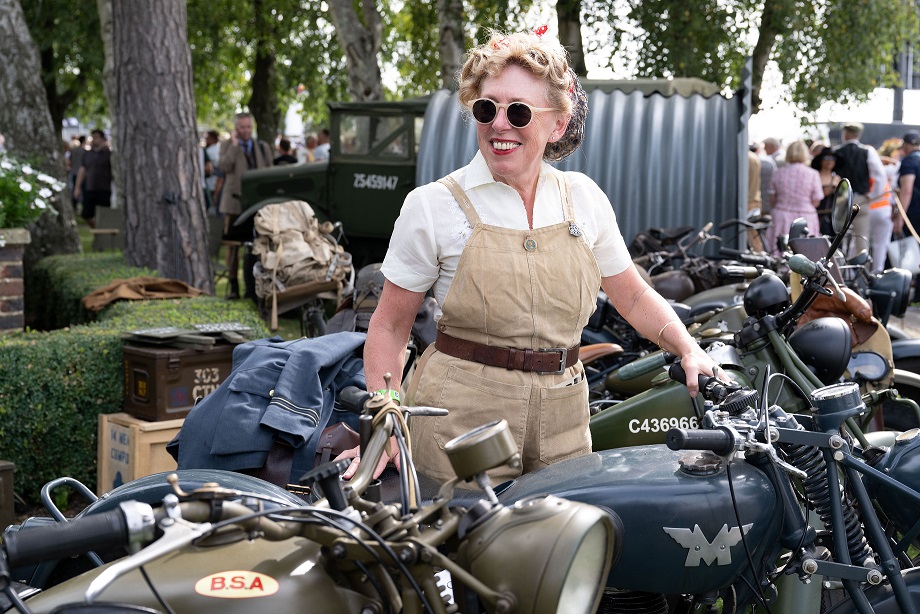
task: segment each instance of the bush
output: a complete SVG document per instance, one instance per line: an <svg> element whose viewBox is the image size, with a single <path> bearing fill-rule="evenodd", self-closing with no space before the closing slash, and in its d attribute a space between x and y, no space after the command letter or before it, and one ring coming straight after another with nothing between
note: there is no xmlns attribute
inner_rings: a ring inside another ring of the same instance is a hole
<svg viewBox="0 0 920 614"><path fill-rule="evenodd" d="M155 276L155 271L128 265L120 253L91 253L93 254L49 256L39 261L31 271L25 286L25 302L30 326L44 331L95 321L96 314L83 308L82 297L107 285L114 280L142 276Z"/></svg>
<svg viewBox="0 0 920 614"><path fill-rule="evenodd" d="M152 301L125 301L114 303L100 313L97 322L46 332L23 332L0 338L0 457L16 464L16 491L31 503L37 501L41 486L49 480L67 475L95 488L98 414L122 412L124 380L121 334L132 330L165 326L189 327L197 323L239 322L252 328L256 336L268 336L255 305L247 301L227 301L208 296L192 299L173 299ZM48 257L39 263L47 279L60 284L58 288L40 290L58 302L49 306L49 313L56 308L77 318L86 317L73 308L74 299L99 287L88 288L94 276L107 278L130 277L118 255ZM96 283L107 285L109 278Z"/></svg>

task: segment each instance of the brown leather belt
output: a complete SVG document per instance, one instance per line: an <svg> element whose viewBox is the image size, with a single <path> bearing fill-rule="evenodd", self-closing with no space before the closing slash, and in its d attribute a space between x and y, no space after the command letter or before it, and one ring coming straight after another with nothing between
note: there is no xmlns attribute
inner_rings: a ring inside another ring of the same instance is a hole
<svg viewBox="0 0 920 614"><path fill-rule="evenodd" d="M437 350L454 357L496 367L544 374L549 373L561 374L565 369L577 363L579 355L579 345L568 348L519 349L490 346L470 341L459 339L438 331L435 344Z"/></svg>

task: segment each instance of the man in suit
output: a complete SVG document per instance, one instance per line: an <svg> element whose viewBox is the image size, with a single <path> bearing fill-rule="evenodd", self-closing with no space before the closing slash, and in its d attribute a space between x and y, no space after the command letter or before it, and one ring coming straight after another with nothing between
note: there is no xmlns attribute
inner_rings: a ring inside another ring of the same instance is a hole
<svg viewBox="0 0 920 614"><path fill-rule="evenodd" d="M230 139L221 144L218 165L224 176L220 202L220 211L225 217L225 239L242 243L253 240L253 224L251 219L245 224L238 226L232 225L242 212L241 197L241 183L243 174L250 169L270 167L273 161L271 149L267 143L253 138L253 119L250 113L239 113L235 119L235 127ZM228 250L227 263L229 283L228 298L239 298L239 283L237 274L239 269L238 246L233 246ZM251 270L244 273L247 297L254 298L254 283L249 283L252 276Z"/></svg>

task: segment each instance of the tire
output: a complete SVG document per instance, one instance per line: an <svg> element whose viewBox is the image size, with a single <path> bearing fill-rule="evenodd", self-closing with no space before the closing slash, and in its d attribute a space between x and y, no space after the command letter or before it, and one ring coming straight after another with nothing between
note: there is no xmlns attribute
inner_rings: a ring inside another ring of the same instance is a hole
<svg viewBox="0 0 920 614"><path fill-rule="evenodd" d="M896 363L895 379L893 387L897 389L902 397L914 400L915 402L920 403L920 381L917 380L920 373L920 358L905 358ZM917 418L912 410L904 405L888 401L883 406L883 412L885 428L900 431L904 431L914 428L920 428Z"/></svg>

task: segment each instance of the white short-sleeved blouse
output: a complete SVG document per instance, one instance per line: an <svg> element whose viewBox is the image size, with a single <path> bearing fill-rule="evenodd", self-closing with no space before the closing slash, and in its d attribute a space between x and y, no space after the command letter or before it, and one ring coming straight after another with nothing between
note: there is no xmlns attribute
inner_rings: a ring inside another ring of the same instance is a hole
<svg viewBox="0 0 920 614"><path fill-rule="evenodd" d="M424 292L433 287L438 304L442 306L455 273L464 247L473 229L459 205L444 185L436 182L416 188L407 196L396 223L382 267L383 275L391 282L409 291ZM566 172L574 206L576 222L596 259L602 276L607 277L624 271L632 262L616 221L616 216L606 195L593 180L581 173ZM506 184L494 180L481 153L477 153L471 163L451 174L468 195L483 224L522 230L529 229L523 202L516 190ZM549 175L563 173L543 162L538 182L533 217L534 229L559 223L565 220L559 188ZM560 276L565 274L564 263L560 263Z"/></svg>

